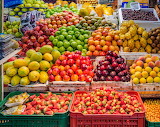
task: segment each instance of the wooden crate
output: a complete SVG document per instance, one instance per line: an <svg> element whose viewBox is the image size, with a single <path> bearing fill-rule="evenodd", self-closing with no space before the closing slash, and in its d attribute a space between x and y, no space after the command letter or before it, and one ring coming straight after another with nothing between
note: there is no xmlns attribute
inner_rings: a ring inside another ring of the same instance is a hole
<svg viewBox="0 0 160 127"><path fill-rule="evenodd" d="M73 91L82 90L89 91L90 89L90 83L79 81L74 81L76 82L72 81L65 81L67 82L63 81L52 81L54 82L49 82L49 91L54 92L69 91Z"/></svg>
<svg viewBox="0 0 160 127"><path fill-rule="evenodd" d="M160 97L160 83L148 83L144 84L133 84L133 90L134 90L138 92L139 92L139 93L141 96L142 97L148 98L153 97L155 98Z"/></svg>

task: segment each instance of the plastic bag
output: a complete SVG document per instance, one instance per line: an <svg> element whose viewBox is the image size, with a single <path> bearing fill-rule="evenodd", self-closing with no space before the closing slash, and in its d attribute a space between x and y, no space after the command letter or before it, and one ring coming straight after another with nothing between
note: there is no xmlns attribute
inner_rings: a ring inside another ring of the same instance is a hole
<svg viewBox="0 0 160 127"><path fill-rule="evenodd" d="M5 8L9 8L14 7L20 4L23 4L23 0L4 0L4 6Z"/></svg>

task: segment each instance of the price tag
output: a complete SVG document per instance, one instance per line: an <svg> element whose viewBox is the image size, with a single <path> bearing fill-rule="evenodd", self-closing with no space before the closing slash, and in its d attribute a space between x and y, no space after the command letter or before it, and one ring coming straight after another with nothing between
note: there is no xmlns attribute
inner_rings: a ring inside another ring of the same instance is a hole
<svg viewBox="0 0 160 127"><path fill-rule="evenodd" d="M134 10L140 10L140 4L137 2L131 2L130 5L131 9Z"/></svg>

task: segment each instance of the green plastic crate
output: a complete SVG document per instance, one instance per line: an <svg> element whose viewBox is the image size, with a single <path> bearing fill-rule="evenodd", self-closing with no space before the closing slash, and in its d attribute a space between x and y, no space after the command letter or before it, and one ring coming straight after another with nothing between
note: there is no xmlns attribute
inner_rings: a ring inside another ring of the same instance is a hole
<svg viewBox="0 0 160 127"><path fill-rule="evenodd" d="M66 113L56 113L52 116L45 115L4 115L0 114L0 127L69 127L69 111L64 112ZM8 99L9 98L15 95L18 95L24 92L16 91L14 92L12 92L6 96L2 102L0 104L0 108L2 111L4 105ZM31 95L35 94L38 95L40 94L38 93L27 93ZM72 92L63 92L66 93L74 93ZM57 94L61 94L59 93L54 93ZM70 103L71 105L71 102Z"/></svg>
<svg viewBox="0 0 160 127"><path fill-rule="evenodd" d="M146 119L147 126L150 127L160 127L160 122L151 122L147 120Z"/></svg>

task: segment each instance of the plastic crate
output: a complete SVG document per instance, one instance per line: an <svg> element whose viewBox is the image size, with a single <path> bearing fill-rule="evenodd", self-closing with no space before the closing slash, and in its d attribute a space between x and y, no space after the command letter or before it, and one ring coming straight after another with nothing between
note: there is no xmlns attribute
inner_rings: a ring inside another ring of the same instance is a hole
<svg viewBox="0 0 160 127"><path fill-rule="evenodd" d="M160 127L160 122L151 122L147 120L146 121L146 126L149 127Z"/></svg>
<svg viewBox="0 0 160 127"><path fill-rule="evenodd" d="M64 112L66 113L56 113L52 116L42 115L4 115L0 114L0 127L69 127L69 111ZM4 99L0 104L0 109L1 111L4 104L5 104L9 97L13 97L12 96L21 94L23 92L17 91L16 91L7 95ZM31 95L35 94L38 95L40 94L38 93L27 93ZM71 92L63 92L66 93L73 93ZM57 94L61 94L59 93L54 93ZM70 103L71 105L71 100Z"/></svg>
<svg viewBox="0 0 160 127"><path fill-rule="evenodd" d="M74 105L71 105L70 114L70 127L144 127L145 125L145 109L142 100L140 96L137 92L131 91L127 92L129 95L136 96L139 102L142 104L143 112L137 112L132 115L112 114L85 114L85 115L81 113L77 112L76 113L72 112L72 106ZM73 94L75 95L81 93L88 93L84 91L78 91ZM74 99L75 101L75 97L72 102L73 103Z"/></svg>

